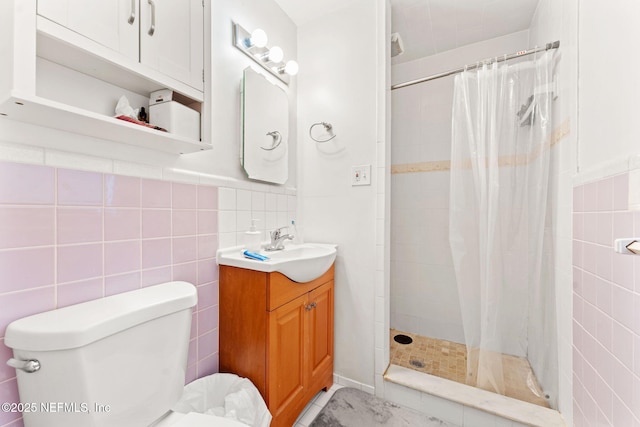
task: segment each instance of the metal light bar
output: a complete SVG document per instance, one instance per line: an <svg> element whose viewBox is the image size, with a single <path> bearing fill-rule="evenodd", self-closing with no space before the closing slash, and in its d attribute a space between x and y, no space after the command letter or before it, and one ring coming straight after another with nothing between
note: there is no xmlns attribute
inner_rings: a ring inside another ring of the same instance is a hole
<svg viewBox="0 0 640 427"><path fill-rule="evenodd" d="M250 39L251 33L238 24L233 22L233 42L234 46L245 54L267 71L284 83L288 85L290 81L289 75L285 73L280 73L273 69L274 66L276 69L284 66L283 62L278 63L266 62L261 59L269 50L267 47L262 48L258 47L247 47L245 40Z"/></svg>
<svg viewBox="0 0 640 427"><path fill-rule="evenodd" d="M478 63L469 65L458 69L452 70L426 77L390 86L392 90L398 89L433 80L448 76L469 70L475 69L484 64L509 60L536 53L542 51L559 48L560 44L560 41L556 41L551 43L547 43L545 47L540 47L514 53L506 56L488 59L481 61Z"/></svg>

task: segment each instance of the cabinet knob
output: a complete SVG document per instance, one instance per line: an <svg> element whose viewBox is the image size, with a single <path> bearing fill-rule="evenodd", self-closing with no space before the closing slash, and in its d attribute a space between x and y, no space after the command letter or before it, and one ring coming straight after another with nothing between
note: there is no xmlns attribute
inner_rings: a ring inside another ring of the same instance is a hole
<svg viewBox="0 0 640 427"><path fill-rule="evenodd" d="M316 307L318 303L314 302L313 303L306 305L305 308L308 312L309 311Z"/></svg>

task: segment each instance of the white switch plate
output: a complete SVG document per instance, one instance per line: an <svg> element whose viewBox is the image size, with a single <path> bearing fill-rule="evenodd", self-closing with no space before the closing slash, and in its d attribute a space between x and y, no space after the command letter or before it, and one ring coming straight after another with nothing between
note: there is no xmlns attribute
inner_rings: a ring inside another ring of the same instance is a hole
<svg viewBox="0 0 640 427"><path fill-rule="evenodd" d="M361 165L359 166L352 166L351 179L351 185L354 186L371 185L371 165Z"/></svg>

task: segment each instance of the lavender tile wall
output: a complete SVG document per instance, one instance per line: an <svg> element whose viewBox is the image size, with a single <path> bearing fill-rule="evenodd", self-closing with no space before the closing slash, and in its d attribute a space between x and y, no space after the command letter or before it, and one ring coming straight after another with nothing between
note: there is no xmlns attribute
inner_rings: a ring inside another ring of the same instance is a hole
<svg viewBox="0 0 640 427"><path fill-rule="evenodd" d="M18 399L15 371L3 363L12 354L4 344L5 327L13 320L32 314L172 280L185 280L197 284L199 301L194 312L186 382L218 371L218 268L214 258L218 244L218 188L209 186L183 184L106 174L0 162L0 402L10 402ZM19 415L0 412L0 426L17 427L22 425Z"/></svg>
<svg viewBox="0 0 640 427"><path fill-rule="evenodd" d="M612 249L615 238L640 236L640 214L628 211L628 174L622 174L574 188L574 251L573 364L574 426L579 427L611 426L620 427L640 427L640 257L615 253Z"/></svg>

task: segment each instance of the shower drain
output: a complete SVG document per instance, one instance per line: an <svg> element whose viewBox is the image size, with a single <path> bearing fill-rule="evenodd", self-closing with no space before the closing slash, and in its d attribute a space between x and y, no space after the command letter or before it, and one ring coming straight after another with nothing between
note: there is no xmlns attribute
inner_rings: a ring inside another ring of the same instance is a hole
<svg viewBox="0 0 640 427"><path fill-rule="evenodd" d="M419 360L411 359L409 362L411 365L417 368L424 368L425 366L425 364Z"/></svg>
<svg viewBox="0 0 640 427"><path fill-rule="evenodd" d="M411 344L413 341L414 340L410 337L406 335L400 334L394 336L394 341L399 342L397 343L408 345L406 344Z"/></svg>

